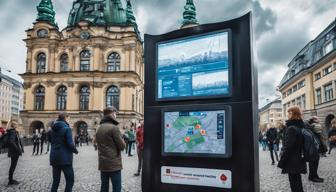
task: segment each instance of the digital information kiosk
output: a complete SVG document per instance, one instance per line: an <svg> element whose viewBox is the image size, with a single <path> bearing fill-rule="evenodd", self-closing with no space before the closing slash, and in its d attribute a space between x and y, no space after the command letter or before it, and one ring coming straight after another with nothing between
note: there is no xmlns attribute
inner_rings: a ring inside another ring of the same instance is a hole
<svg viewBox="0 0 336 192"><path fill-rule="evenodd" d="M145 35L145 119L144 142L144 160L142 176L142 192L221 192L225 191L244 192L259 192L259 177L257 137L257 83L256 70L252 62L251 13L239 18L221 23L207 24L179 30L158 36Z"/></svg>

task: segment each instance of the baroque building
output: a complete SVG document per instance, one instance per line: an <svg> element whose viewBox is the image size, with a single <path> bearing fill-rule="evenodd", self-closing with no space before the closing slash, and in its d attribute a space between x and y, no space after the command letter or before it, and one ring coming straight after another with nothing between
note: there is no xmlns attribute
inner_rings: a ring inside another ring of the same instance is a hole
<svg viewBox="0 0 336 192"><path fill-rule="evenodd" d="M282 94L283 115L286 117L288 108L295 105L299 106L303 110L304 118L308 119L312 116L318 116L326 129L329 130L331 120L336 117L336 19L313 40L306 45L293 59L289 64L287 72L280 83L279 90Z"/></svg>
<svg viewBox="0 0 336 192"><path fill-rule="evenodd" d="M37 7L38 15L33 27L26 31L28 37L24 40L27 48L26 71L22 76L24 80L24 109L21 114L25 135L30 136L36 128L48 128L51 121L55 120L59 111L67 111L70 115L69 123L73 130L74 134L81 133L93 134L93 130L98 126L102 115L102 111L105 107L114 106L119 110L118 117L122 127L129 127L131 123L143 118L143 88L144 80L143 45L133 12L130 0L125 3L128 7L124 8L120 0L106 0L102 1L90 0L75 0L69 15L67 27L60 31L55 20L55 12L51 0L42 0Z"/></svg>

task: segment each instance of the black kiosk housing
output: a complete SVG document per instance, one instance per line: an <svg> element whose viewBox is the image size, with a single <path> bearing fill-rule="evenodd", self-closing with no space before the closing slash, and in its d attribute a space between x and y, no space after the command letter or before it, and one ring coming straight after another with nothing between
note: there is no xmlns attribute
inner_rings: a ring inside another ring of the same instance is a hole
<svg viewBox="0 0 336 192"><path fill-rule="evenodd" d="M255 192L259 191L259 169L257 135L257 108L258 104L257 85L257 77L256 68L253 63L252 58L252 45L251 12L239 18L219 23L201 25L189 28L182 29L158 36L145 35L145 98L144 161L142 175L142 192L221 192L225 191L244 192ZM200 35L205 34L210 34L219 31L229 31L229 81L230 90L228 94L206 97L191 97L171 98L163 99L158 97L157 55L157 50L158 44ZM225 134L225 154L220 155L216 154L193 154L169 153L165 152L164 143L164 113L174 111L194 111L221 110L225 110L226 127ZM200 186L181 184L170 184L161 182L161 169L166 166L192 168L229 170L232 174L232 181L231 188L220 188L209 186Z"/></svg>

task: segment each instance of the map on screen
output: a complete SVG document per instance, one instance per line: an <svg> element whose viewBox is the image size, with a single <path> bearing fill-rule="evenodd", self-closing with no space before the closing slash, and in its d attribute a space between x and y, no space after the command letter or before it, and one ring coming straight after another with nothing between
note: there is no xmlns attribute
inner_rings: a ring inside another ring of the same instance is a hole
<svg viewBox="0 0 336 192"><path fill-rule="evenodd" d="M157 78L157 95L158 99L167 99L189 97L201 97L221 95L226 95L230 93L229 70L229 33L224 31L225 32L219 32L167 42L159 43L158 45Z"/></svg>
<svg viewBox="0 0 336 192"><path fill-rule="evenodd" d="M226 151L225 148L225 110L219 110L217 111L200 111L178 112L164 112L164 153L182 153L205 154L224 155Z"/></svg>

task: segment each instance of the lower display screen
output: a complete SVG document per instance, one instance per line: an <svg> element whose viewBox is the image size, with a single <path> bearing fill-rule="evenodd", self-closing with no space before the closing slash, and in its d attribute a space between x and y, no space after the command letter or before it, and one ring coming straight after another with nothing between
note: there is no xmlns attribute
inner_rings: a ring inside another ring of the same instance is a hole
<svg viewBox="0 0 336 192"><path fill-rule="evenodd" d="M225 138L225 110L218 110L214 111L202 111L164 112L164 139L164 144L163 149L165 154L173 153L190 154L204 154L223 155L226 153Z"/></svg>

